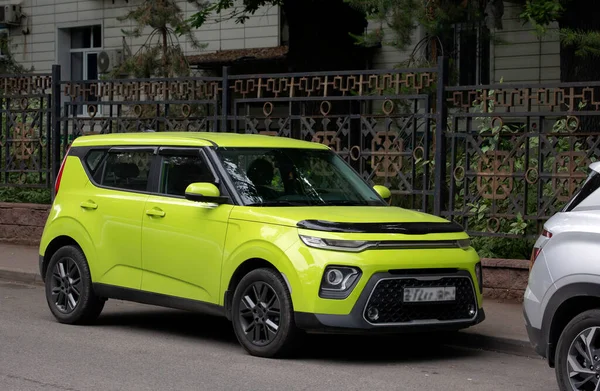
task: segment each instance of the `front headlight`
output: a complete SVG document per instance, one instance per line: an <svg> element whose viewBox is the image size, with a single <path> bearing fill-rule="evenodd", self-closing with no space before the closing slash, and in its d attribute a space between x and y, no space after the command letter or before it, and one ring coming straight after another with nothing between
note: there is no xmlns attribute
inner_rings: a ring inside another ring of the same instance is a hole
<svg viewBox="0 0 600 391"><path fill-rule="evenodd" d="M322 279L319 294L320 298L343 299L347 298L359 279L361 274L361 270L355 267L337 266L328 266L325 270Z"/></svg>
<svg viewBox="0 0 600 391"><path fill-rule="evenodd" d="M483 283L482 266L481 262L480 262L475 265L475 272L479 288L480 293L483 293Z"/></svg>
<svg viewBox="0 0 600 391"><path fill-rule="evenodd" d="M306 246L322 249L343 251L358 252L364 249L369 243L366 241L344 240L326 239L315 237L310 236L300 235L300 238Z"/></svg>

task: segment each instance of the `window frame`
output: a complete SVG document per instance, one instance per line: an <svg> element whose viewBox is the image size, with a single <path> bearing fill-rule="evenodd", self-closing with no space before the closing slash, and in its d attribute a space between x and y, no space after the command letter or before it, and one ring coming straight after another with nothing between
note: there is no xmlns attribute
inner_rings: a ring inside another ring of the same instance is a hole
<svg viewBox="0 0 600 391"><path fill-rule="evenodd" d="M193 150L200 154L210 167L216 179L216 184L220 191L222 196L230 200L226 203L236 206L244 206L243 201L237 192L233 183L227 174L217 154L217 147L203 147L169 146L144 145L122 146L114 145L116 146L107 146L75 147L71 149L70 155L75 156L79 158L85 171L89 181L96 187L102 189L171 198L181 199L182 198L159 193L161 169L161 156L158 155L159 150L164 153L171 151ZM98 150L103 150L107 152L100 166L104 170L106 157L109 151L120 151L143 150L152 151L153 156L150 171L149 185L147 191L136 191L110 187L102 185L95 180L85 160L89 153Z"/></svg>
<svg viewBox="0 0 600 391"><path fill-rule="evenodd" d="M155 193L157 182L155 178L156 166L156 155L157 147L149 146L142 146L124 147L116 146L114 147L91 147L80 157L89 180L95 186L102 189L124 192L138 194L146 194L150 195ZM148 177L148 181L145 192L144 191L108 186L98 182L95 177L99 169L102 173L101 178L104 178L108 156L112 153L125 153L127 152L148 152L150 155L150 167ZM91 171L89 166L87 163L87 159L90 154L99 150L105 150L105 155L102 159L102 161L94 172Z"/></svg>
<svg viewBox="0 0 600 391"><path fill-rule="evenodd" d="M103 50L103 24L89 24L91 25L73 27L69 29L69 38L72 39L73 29L90 27L90 47L84 48L74 48L70 47L69 52L69 56L71 75L73 71L72 66L72 55L76 53L83 53L82 66L82 81L89 81L88 68L88 56L94 54L98 57ZM89 118L91 117L88 111L88 105L83 104L76 106L72 106L74 111L74 116L78 118ZM96 47L94 45L94 27L99 26L100 40L100 46ZM94 117L102 116L103 112L103 105L97 104L97 111ZM75 108L82 107L82 113L80 114ZM99 98L98 102L100 102Z"/></svg>
<svg viewBox="0 0 600 391"><path fill-rule="evenodd" d="M165 157L171 157L175 156L186 157L196 157L200 158L210 171L214 179L214 183L221 193L221 197L227 197L231 201L231 197L227 187L223 185L219 171L214 166L208 157L203 147L177 147L168 146L164 147L159 147L157 154L157 165L158 175L156 176L157 180L156 195L160 197L182 199L186 199L185 196L179 196L162 192L161 185L163 182L164 170L164 166L163 164Z"/></svg>

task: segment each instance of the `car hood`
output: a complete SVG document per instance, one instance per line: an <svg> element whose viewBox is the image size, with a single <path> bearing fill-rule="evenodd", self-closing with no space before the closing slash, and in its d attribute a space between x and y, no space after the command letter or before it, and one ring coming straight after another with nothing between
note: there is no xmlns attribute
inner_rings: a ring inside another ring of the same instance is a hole
<svg viewBox="0 0 600 391"><path fill-rule="evenodd" d="M420 212L395 207L355 206L311 206L307 207L240 207L233 210L230 218L240 220L280 225L318 231L353 233L382 233L415 234L463 232L463 228L442 218Z"/></svg>

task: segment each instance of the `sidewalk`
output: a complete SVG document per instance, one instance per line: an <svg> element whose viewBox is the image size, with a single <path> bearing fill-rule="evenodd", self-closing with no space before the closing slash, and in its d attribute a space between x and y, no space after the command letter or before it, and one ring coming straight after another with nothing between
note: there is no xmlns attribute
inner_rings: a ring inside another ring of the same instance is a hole
<svg viewBox="0 0 600 391"><path fill-rule="evenodd" d="M478 349L490 350L533 357L538 357L529 344L522 312L522 305L513 303L505 303L489 300L484 300L484 308L486 315L486 320L481 324L466 330L449 342L453 345ZM39 259L37 247L20 246L0 243L0 279L29 283L42 284L40 276L38 263Z"/></svg>

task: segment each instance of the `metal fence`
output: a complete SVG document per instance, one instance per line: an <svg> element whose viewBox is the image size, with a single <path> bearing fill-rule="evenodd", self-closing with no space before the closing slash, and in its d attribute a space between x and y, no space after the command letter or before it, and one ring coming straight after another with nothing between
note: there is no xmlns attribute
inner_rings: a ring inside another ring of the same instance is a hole
<svg viewBox="0 0 600 391"><path fill-rule="evenodd" d="M253 133L296 138L326 144L343 157L368 181L390 187L395 205L436 214L460 222L474 235L526 236L535 234L543 222L563 206L587 176L587 167L598 155L600 112L600 83L536 85L509 85L454 87L448 85L447 61L441 58L436 68L282 74L230 75L225 67L222 77L197 77L170 79L130 79L87 81L62 81L60 67L55 66L51 75L0 76L0 111L2 119L0 186L50 187L62 156L73 139L81 135L133 131L203 131Z"/></svg>

